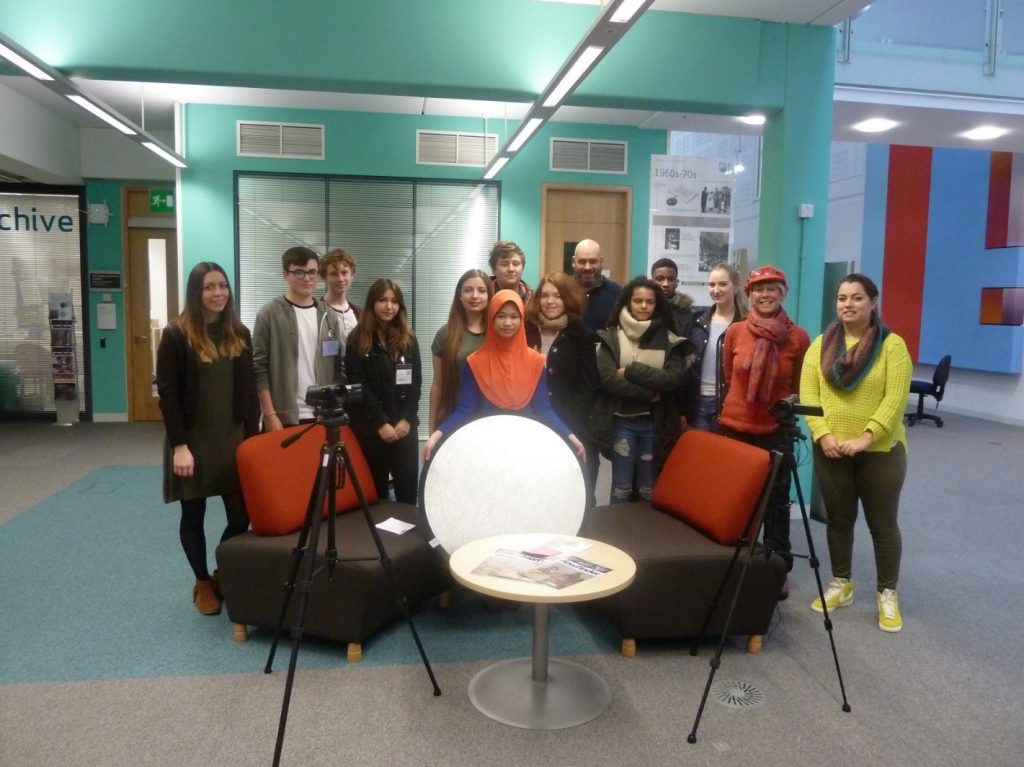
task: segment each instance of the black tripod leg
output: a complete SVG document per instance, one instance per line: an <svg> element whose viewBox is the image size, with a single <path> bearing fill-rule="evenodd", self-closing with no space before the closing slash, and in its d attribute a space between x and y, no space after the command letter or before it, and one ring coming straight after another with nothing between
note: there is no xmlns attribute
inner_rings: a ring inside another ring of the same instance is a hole
<svg viewBox="0 0 1024 767"><path fill-rule="evenodd" d="M694 639L689 652L691 656L697 656L700 639L706 631L718 606L719 601L740 554L747 544L747 540L741 538L735 547L733 555L719 584L710 602L701 626ZM756 510L751 514L756 514Z"/></svg>
<svg viewBox="0 0 1024 767"><path fill-rule="evenodd" d="M317 557L319 535L323 520L322 512L325 500L333 497L333 484L331 480L336 466L332 453L327 451L321 463L317 486L317 503L312 518L309 546L305 553L306 577L301 583L296 622L290 631L291 641L291 650L278 729L273 763L274 767L279 765L284 739L297 660L304 633L304 627L312 583L316 575ZM328 516L328 525L334 525L333 513Z"/></svg>
<svg viewBox="0 0 1024 767"><path fill-rule="evenodd" d="M342 443L340 447L344 464L344 469L354 488L365 520L379 554L379 560L386 574L397 604L409 627L433 688L433 694L438 697L441 693L410 612L407 599L401 590L393 571L391 561L388 556L372 517L363 490L355 473L352 469L347 449Z"/></svg>
<svg viewBox="0 0 1024 767"><path fill-rule="evenodd" d="M788 467L791 472L801 514L805 534L808 546L809 563L814 573L819 597L821 601L824 623L828 635L842 698L842 708L843 712L850 712L851 708L847 700L843 678L834 639L832 623L828 613L819 567L819 561L815 552L807 511L798 475L795 459L791 453L787 457Z"/></svg>
<svg viewBox="0 0 1024 767"><path fill-rule="evenodd" d="M331 477L327 470L328 454L326 447L321 449L320 462L305 516L296 545L293 550L287 579L283 587L284 596L264 672L271 673L278 643L294 591L299 568L306 552L311 527L322 513L324 500L327 496L327 487L330 483ZM315 561L315 544L313 548Z"/></svg>

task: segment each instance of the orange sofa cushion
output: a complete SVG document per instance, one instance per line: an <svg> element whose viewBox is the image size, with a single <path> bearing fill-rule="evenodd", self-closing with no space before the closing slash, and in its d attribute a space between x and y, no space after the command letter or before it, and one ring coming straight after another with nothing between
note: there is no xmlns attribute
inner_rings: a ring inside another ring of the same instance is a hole
<svg viewBox="0 0 1024 767"><path fill-rule="evenodd" d="M302 527L320 461L319 454L325 440L325 427L316 426L287 448L281 448L281 441L307 427L295 426L279 431L257 435L242 442L236 454L243 494L254 534L260 536L279 536L294 532ZM351 464L368 503L373 504L379 501L367 462L353 433L346 425L341 431L341 437L348 451ZM344 486L336 492L336 511L340 513L359 509L359 503L353 483L346 474Z"/></svg>
<svg viewBox="0 0 1024 767"><path fill-rule="evenodd" d="M652 502L654 508L677 517L716 542L725 545L735 545L745 534L748 521L769 475L771 455L768 451L719 435L697 430L689 430L680 437L668 458L654 487Z"/></svg>

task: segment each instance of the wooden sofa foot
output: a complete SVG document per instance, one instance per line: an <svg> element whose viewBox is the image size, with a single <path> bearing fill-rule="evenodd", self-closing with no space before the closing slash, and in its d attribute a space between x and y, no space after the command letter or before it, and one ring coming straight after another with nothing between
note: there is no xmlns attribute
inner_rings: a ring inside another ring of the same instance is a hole
<svg viewBox="0 0 1024 767"><path fill-rule="evenodd" d="M247 641L248 637L248 632L247 625L243 623L234 623L233 626L233 634L232 634L234 641L239 642Z"/></svg>
<svg viewBox="0 0 1024 767"><path fill-rule="evenodd" d="M623 638L621 645L621 654L623 657L632 658L636 656L636 640L632 638Z"/></svg>
<svg viewBox="0 0 1024 767"><path fill-rule="evenodd" d="M347 647L347 661L353 663L360 662L362 659L362 652L361 643L354 642L350 642Z"/></svg>
<svg viewBox="0 0 1024 767"><path fill-rule="evenodd" d="M451 607L452 599L452 590L450 589L440 593L437 598L437 605L439 609L446 610Z"/></svg>
<svg viewBox="0 0 1024 767"><path fill-rule="evenodd" d="M748 637L746 649L751 654L758 654L761 652L763 645L763 635L752 634Z"/></svg>

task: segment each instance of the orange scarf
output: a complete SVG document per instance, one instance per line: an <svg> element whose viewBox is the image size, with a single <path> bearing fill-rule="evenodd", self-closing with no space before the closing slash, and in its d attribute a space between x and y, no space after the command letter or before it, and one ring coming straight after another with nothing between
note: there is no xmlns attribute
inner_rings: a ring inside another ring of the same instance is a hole
<svg viewBox="0 0 1024 767"><path fill-rule="evenodd" d="M526 342L523 301L514 290L501 290L496 293L489 304L485 339L480 349L469 355L467 362L483 395L496 407L506 410L519 410L525 408L532 398L545 364L543 355L529 347ZM509 338L502 338L494 329L495 316L507 303L512 303L519 313L521 320L517 333Z"/></svg>

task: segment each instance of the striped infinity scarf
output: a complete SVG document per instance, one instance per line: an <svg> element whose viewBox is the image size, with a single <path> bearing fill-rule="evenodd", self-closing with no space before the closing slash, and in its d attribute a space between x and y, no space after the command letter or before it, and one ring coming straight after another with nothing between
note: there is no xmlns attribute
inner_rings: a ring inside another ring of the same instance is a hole
<svg viewBox="0 0 1024 767"><path fill-rule="evenodd" d="M873 364L885 339L891 331L881 323L877 316L873 315L870 325L858 341L847 350L846 345L844 328L840 320L833 321L822 334L821 359L822 373L830 385L843 391L850 391L857 387Z"/></svg>
<svg viewBox="0 0 1024 767"><path fill-rule="evenodd" d="M778 312L771 317L764 317L752 311L746 319L749 329L756 339L752 353L741 365L751 372L745 397L747 402L769 402L773 395L780 366L779 346L787 341L793 323L784 309L780 308Z"/></svg>

